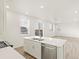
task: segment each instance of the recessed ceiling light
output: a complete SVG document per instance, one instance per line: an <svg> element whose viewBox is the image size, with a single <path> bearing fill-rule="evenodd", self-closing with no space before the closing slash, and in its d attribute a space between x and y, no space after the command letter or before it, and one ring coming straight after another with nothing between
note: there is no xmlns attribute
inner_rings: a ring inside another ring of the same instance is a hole
<svg viewBox="0 0 79 59"><path fill-rule="evenodd" d="M8 5L6 5L6 8L10 8L10 6Z"/></svg>
<svg viewBox="0 0 79 59"><path fill-rule="evenodd" d="M43 4L42 6L41 4L40 8L44 8Z"/></svg>
<svg viewBox="0 0 79 59"><path fill-rule="evenodd" d="M79 12L76 10L73 12L76 14Z"/></svg>

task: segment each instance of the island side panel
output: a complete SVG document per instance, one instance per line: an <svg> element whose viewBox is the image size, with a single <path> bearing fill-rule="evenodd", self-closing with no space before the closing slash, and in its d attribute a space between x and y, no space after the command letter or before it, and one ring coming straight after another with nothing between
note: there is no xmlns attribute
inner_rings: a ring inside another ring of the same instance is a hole
<svg viewBox="0 0 79 59"><path fill-rule="evenodd" d="M64 47L63 46L61 47L57 47L57 59L64 59Z"/></svg>
<svg viewBox="0 0 79 59"><path fill-rule="evenodd" d="M65 44L64 49L64 59L79 59L79 38L78 40L74 39L73 40L72 39L68 40L69 41Z"/></svg>

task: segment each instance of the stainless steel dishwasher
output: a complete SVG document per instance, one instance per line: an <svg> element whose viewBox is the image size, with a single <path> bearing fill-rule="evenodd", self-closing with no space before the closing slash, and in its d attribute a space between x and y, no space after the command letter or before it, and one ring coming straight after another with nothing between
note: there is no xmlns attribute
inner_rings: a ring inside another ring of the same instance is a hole
<svg viewBox="0 0 79 59"><path fill-rule="evenodd" d="M42 44L42 59L57 59L57 47L46 44Z"/></svg>

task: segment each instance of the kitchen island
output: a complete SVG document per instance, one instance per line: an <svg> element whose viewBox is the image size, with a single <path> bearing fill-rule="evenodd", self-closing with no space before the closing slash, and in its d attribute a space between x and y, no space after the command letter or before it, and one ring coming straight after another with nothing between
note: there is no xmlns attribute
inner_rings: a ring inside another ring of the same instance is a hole
<svg viewBox="0 0 79 59"><path fill-rule="evenodd" d="M50 37L41 37L41 39L40 40L38 40L40 38L35 36L31 36L31 37L24 37L24 48L26 53L26 52L37 58L37 59L44 59L44 58L46 59L45 57L47 57L48 56L50 59L54 58L54 59L64 59L64 52L63 52L63 49L64 49L64 44L66 43L66 40L63 40L64 39L50 38ZM46 47L46 48L48 48L48 49L45 49L45 46L48 46L48 47ZM48 56L48 55L52 55L52 56ZM43 39L42 41L41 39ZM49 47L49 46L51 46ZM47 50L45 51L45 50ZM47 54L47 56L46 55ZM51 48L50 47L51 47ZM48 51L48 52L47 51ZM47 53L46 52L47 52ZM52 57L53 56L53 57ZM50 57L51 57L51 58Z"/></svg>
<svg viewBox="0 0 79 59"><path fill-rule="evenodd" d="M64 59L79 59L79 38L78 37L74 37L62 36L54 36L51 38L63 39L63 40L67 40L66 44L64 44Z"/></svg>

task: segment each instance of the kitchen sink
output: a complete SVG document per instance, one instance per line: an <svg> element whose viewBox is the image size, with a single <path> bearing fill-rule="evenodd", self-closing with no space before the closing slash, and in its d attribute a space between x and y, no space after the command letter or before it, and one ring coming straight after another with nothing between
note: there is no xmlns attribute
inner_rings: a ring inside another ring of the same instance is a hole
<svg viewBox="0 0 79 59"><path fill-rule="evenodd" d="M37 38L31 38L34 40L43 41L45 39Z"/></svg>

